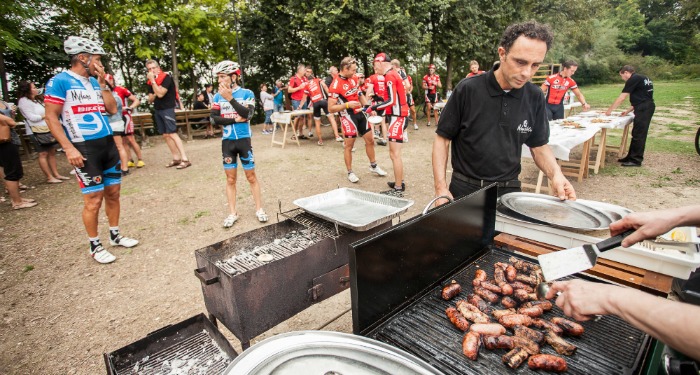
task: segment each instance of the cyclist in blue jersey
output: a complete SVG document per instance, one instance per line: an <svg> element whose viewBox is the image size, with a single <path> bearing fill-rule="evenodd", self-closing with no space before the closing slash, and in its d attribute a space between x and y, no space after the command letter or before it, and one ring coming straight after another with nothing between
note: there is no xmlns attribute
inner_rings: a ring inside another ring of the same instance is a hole
<svg viewBox="0 0 700 375"><path fill-rule="evenodd" d="M237 63L226 60L219 63L214 67L213 72L218 78L219 86L218 92L214 97L211 110L211 116L215 124L223 126L222 141L222 154L224 170L227 178L226 191L230 213L222 224L226 228L232 227L238 218L236 207L236 192L237 170L239 160L250 185L256 208L256 216L261 223L269 220L262 206L262 202L260 185L254 170L255 165L251 141L251 132L249 120L253 114L255 103L255 97L252 91L238 86L238 80L241 75L241 71Z"/></svg>
<svg viewBox="0 0 700 375"><path fill-rule="evenodd" d="M64 50L70 56L71 68L56 75L47 82L45 95L46 121L52 134L64 149L68 160L75 169L77 178L83 194L84 204L82 217L89 239L91 256L97 261L104 264L113 262L116 258L102 246L98 235L98 214L104 198L110 229L110 245L115 246L133 247L139 244L137 240L122 236L119 231L121 169L119 154L113 138L107 116L117 112L117 104L105 82L105 74L100 57L106 53L99 43L84 38L71 36L64 43Z"/></svg>

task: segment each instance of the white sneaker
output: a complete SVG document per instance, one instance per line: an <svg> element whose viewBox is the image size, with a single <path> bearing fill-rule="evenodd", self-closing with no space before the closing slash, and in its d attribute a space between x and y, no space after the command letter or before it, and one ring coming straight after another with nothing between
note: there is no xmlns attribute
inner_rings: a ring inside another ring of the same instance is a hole
<svg viewBox="0 0 700 375"><path fill-rule="evenodd" d="M309 139L310 138L314 136L314 133L313 132L309 132L308 135Z"/></svg>
<svg viewBox="0 0 700 375"><path fill-rule="evenodd" d="M414 124L414 130L419 130L418 125L416 124Z"/></svg>
<svg viewBox="0 0 700 375"><path fill-rule="evenodd" d="M375 173L379 176L386 176L387 174L388 173L383 170L377 165L377 166L373 168L370 166L369 170L371 171L369 172Z"/></svg>
<svg viewBox="0 0 700 375"><path fill-rule="evenodd" d="M111 263L115 261L116 257L110 253L100 244L95 250L94 253L91 249L89 252L90 254L98 263L105 264Z"/></svg>
<svg viewBox="0 0 700 375"><path fill-rule="evenodd" d="M339 136L334 139L338 142L343 142L343 138Z"/></svg>
<svg viewBox="0 0 700 375"><path fill-rule="evenodd" d="M351 172L349 173L348 174L348 180L353 183L357 183L359 180L359 178L353 173L355 172Z"/></svg>
<svg viewBox="0 0 700 375"><path fill-rule="evenodd" d="M228 228L232 227L234 223L238 220L238 216L233 214L230 214L224 221L223 226L224 228Z"/></svg>
<svg viewBox="0 0 700 375"><path fill-rule="evenodd" d="M129 248L136 246L139 242L138 240L126 237L120 235L114 240L110 239L110 244L113 246L121 246Z"/></svg>
<svg viewBox="0 0 700 375"><path fill-rule="evenodd" d="M427 126L430 127L431 125L430 121L429 123L428 121Z"/></svg>

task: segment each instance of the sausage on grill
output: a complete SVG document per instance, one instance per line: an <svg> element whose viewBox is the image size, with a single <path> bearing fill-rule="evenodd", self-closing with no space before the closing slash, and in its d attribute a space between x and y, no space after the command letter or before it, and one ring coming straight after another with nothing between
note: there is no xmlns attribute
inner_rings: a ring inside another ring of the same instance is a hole
<svg viewBox="0 0 700 375"><path fill-rule="evenodd" d="M500 324L496 323L487 323L485 324L472 324L470 327L470 331L479 333L485 335L491 336L495 336L504 335L506 332L506 328Z"/></svg>
<svg viewBox="0 0 700 375"><path fill-rule="evenodd" d="M509 261L516 269L517 270L524 273L528 273L535 269L539 269L541 268L537 265L518 259L514 257L509 257Z"/></svg>
<svg viewBox="0 0 700 375"><path fill-rule="evenodd" d="M525 349L521 348L515 348L508 352L502 357L502 361L508 366L513 369L518 368L521 364L525 362L529 355Z"/></svg>
<svg viewBox="0 0 700 375"><path fill-rule="evenodd" d="M497 294L490 291L482 287L474 287L474 293L475 293L486 300L487 301L491 303L495 303L499 300L499 296Z"/></svg>
<svg viewBox="0 0 700 375"><path fill-rule="evenodd" d="M461 291L461 285L459 284L454 280L452 280L452 282L444 287L442 290L441 297L445 300L449 300L453 298L458 295Z"/></svg>
<svg viewBox="0 0 700 375"><path fill-rule="evenodd" d="M507 296L501 300L501 304L505 307L510 309L515 307L519 304L512 298Z"/></svg>
<svg viewBox="0 0 700 375"><path fill-rule="evenodd" d="M523 289L527 291L527 293L532 293L534 292L534 288L529 285L522 282L515 280L517 281L510 282L511 287L514 289Z"/></svg>
<svg viewBox="0 0 700 375"><path fill-rule="evenodd" d="M519 314L512 314L503 316L498 320L501 325L508 328L512 328L516 326L516 325L520 325L529 326L533 324L533 320L530 316Z"/></svg>
<svg viewBox="0 0 700 375"><path fill-rule="evenodd" d="M538 331L525 326L519 325L515 325L514 330L515 336L519 337L523 337L528 339L538 344L542 343L544 338L544 334Z"/></svg>
<svg viewBox="0 0 700 375"><path fill-rule="evenodd" d="M465 318L458 310L451 306L446 309L446 314L451 323L457 328L464 332L466 332L469 328L470 324Z"/></svg>
<svg viewBox="0 0 700 375"><path fill-rule="evenodd" d="M527 275L520 273L521 274L517 274L515 280L518 281L528 284L534 287L538 285L538 281L537 277L531 275Z"/></svg>
<svg viewBox="0 0 700 375"><path fill-rule="evenodd" d="M513 297L518 301L522 303L532 300L533 300L532 295L532 294L523 289L515 289L513 293ZM536 295L535 298L533 299L536 299Z"/></svg>
<svg viewBox="0 0 700 375"><path fill-rule="evenodd" d="M584 332L584 327L579 324L563 318L557 317L552 317L551 321L561 327L564 332L568 335L575 336L581 336Z"/></svg>
<svg viewBox="0 0 700 375"><path fill-rule="evenodd" d="M467 297L467 302L475 306L482 312L485 314L490 315L493 311L493 307L490 305L479 296L475 294L469 294Z"/></svg>
<svg viewBox="0 0 700 375"><path fill-rule="evenodd" d="M483 288L495 293L499 293L498 294L502 293L502 291L501 287L491 282L487 281L484 281L479 285Z"/></svg>
<svg viewBox="0 0 700 375"><path fill-rule="evenodd" d="M508 308L510 309L497 310L493 310L491 314L497 319L501 318L502 316L516 314L516 310L512 308Z"/></svg>
<svg viewBox="0 0 700 375"><path fill-rule="evenodd" d="M533 321L533 325L538 328L548 330L550 330L557 334L562 334L563 330L558 325L546 320L539 318L534 318Z"/></svg>
<svg viewBox="0 0 700 375"><path fill-rule="evenodd" d="M577 348L576 346L566 341L562 338L553 332L549 330L545 335L545 339L547 343L553 347L557 353L568 356L573 355Z"/></svg>
<svg viewBox="0 0 700 375"><path fill-rule="evenodd" d="M514 347L514 343L513 336L500 335L498 336L483 336L483 343L485 348L490 350L497 349L511 349Z"/></svg>
<svg viewBox="0 0 700 375"><path fill-rule="evenodd" d="M503 284L499 284L499 288L500 287L502 291L501 293L506 296L514 294L513 293L513 288L510 284L506 283L501 283Z"/></svg>
<svg viewBox="0 0 700 375"><path fill-rule="evenodd" d="M538 317L542 315L544 311L541 307L537 306L532 306L534 307L522 307L518 309L518 313L532 317Z"/></svg>
<svg viewBox="0 0 700 375"><path fill-rule="evenodd" d="M480 269L475 272L475 277L473 281L473 286L479 286L481 283L482 282L487 280L487 275L486 271Z"/></svg>
<svg viewBox="0 0 700 375"><path fill-rule="evenodd" d="M491 318L482 312L475 306L463 300L459 300L456 304L458 310L466 319L475 323L489 323Z"/></svg>
<svg viewBox="0 0 700 375"><path fill-rule="evenodd" d="M512 282L515 281L517 275L517 271L515 267L512 265L507 265L505 272L506 279L508 282Z"/></svg>
<svg viewBox="0 0 700 375"><path fill-rule="evenodd" d="M553 305L551 301L547 300L537 300L533 301L529 301L522 305L522 307L528 307L539 306L544 311L550 311L553 307Z"/></svg>
<svg viewBox="0 0 700 375"><path fill-rule="evenodd" d="M494 277L496 284L500 285L507 282L504 269L497 266L494 270Z"/></svg>
<svg viewBox="0 0 700 375"><path fill-rule="evenodd" d="M536 354L538 355L531 356L528 360L528 367L533 370L540 370L556 372L562 372L567 371L567 366L566 361L562 358L554 355L546 354Z"/></svg>
<svg viewBox="0 0 700 375"><path fill-rule="evenodd" d="M466 333L463 339L462 345L463 347L463 354L468 358L472 360L476 360L478 358L478 354L481 341L480 338L480 334L476 332L471 331Z"/></svg>
<svg viewBox="0 0 700 375"><path fill-rule="evenodd" d="M511 336L513 337L513 347L521 347L527 351L531 355L539 354L540 350L539 345L533 341L527 338L515 336Z"/></svg>

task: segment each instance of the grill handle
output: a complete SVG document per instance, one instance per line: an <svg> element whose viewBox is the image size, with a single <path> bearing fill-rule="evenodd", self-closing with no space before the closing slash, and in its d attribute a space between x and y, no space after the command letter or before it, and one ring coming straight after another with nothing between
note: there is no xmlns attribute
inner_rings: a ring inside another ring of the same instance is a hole
<svg viewBox="0 0 700 375"><path fill-rule="evenodd" d="M210 285L219 282L219 276L217 276L210 278L206 278L204 275L206 268L202 267L204 268L199 268L194 270L194 273L197 278L205 285Z"/></svg>
<svg viewBox="0 0 700 375"><path fill-rule="evenodd" d="M422 215L426 215L431 206L438 200L441 199L446 199L450 201L450 202L454 202L453 198L450 197L446 195L442 195L444 196L439 196L431 200L422 212Z"/></svg>

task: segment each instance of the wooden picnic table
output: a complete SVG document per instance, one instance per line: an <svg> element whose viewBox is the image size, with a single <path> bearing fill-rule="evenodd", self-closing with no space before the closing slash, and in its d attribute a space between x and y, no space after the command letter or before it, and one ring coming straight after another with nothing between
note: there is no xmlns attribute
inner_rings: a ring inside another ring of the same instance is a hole
<svg viewBox="0 0 700 375"><path fill-rule="evenodd" d="M286 144L288 129L296 117L309 115L314 112L311 110L297 110L293 111L274 112L271 116L271 120L273 124L273 131L271 137L271 145L281 145L283 149ZM276 140L277 126L280 125L283 130L282 138L280 141ZM295 133L293 140L300 148L300 144L298 138Z"/></svg>
<svg viewBox="0 0 700 375"><path fill-rule="evenodd" d="M176 110L176 127L184 127L186 136L186 142L193 142L193 134L192 125L197 124L209 119L210 115L210 109L202 109L198 110ZM155 122L153 116L150 112L141 113L132 115L135 127L139 132L142 138L142 142L146 142L147 139L146 130L155 128Z"/></svg>

